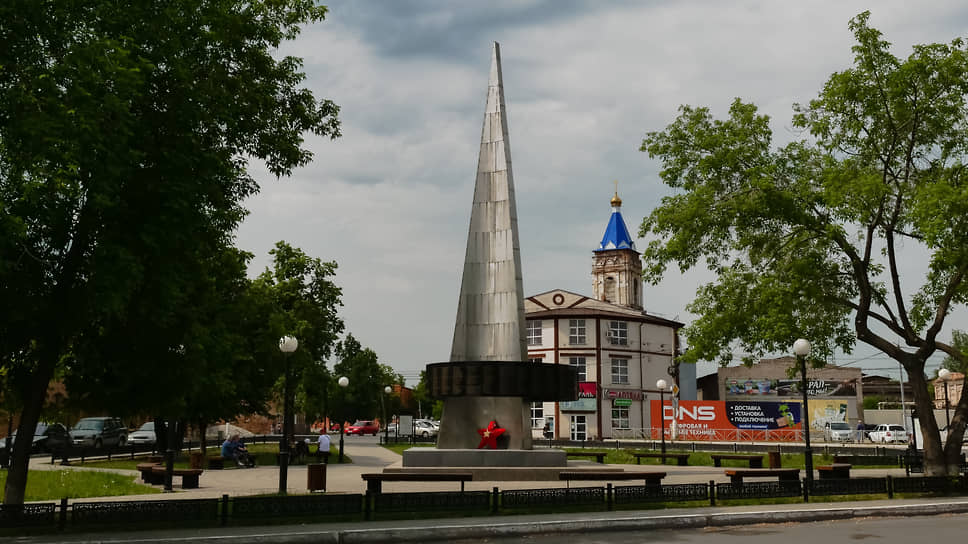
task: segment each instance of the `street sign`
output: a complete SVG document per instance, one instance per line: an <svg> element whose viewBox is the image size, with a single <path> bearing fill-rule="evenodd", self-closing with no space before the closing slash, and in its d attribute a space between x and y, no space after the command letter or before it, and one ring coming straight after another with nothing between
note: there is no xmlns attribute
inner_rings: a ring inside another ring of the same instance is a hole
<svg viewBox="0 0 968 544"><path fill-rule="evenodd" d="M679 393L679 388L677 384L673 384L672 389L672 395L675 397L677 397Z"/></svg>

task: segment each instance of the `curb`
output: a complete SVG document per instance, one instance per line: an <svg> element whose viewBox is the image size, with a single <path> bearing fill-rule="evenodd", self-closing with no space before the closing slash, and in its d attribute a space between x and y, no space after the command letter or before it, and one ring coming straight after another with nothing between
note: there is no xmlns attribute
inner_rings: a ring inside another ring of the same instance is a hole
<svg viewBox="0 0 968 544"><path fill-rule="evenodd" d="M566 534L593 531L605 532L668 529L692 529L759 524L799 523L873 517L927 516L968 513L968 501L963 502L923 503L900 505L855 506L841 508L772 510L665 515L652 515L646 512L647 517L623 514L610 517L574 520L541 520L504 523L496 526L493 521L487 522L447 525L436 527L384 527L368 529L331 529L288 531L283 527L277 532L214 535L210 536L196 535L185 537L140 537L98 538L96 542L136 542L146 544L180 544L186 542L221 542L243 538L252 543L321 543L346 544L388 542L427 542L516 537L530 535ZM69 541L75 544L95 541L75 538Z"/></svg>

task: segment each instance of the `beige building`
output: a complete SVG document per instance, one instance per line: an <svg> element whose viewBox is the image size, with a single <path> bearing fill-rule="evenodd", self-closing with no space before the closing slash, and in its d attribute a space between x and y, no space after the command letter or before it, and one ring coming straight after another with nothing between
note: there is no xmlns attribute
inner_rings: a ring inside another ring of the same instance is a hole
<svg viewBox="0 0 968 544"><path fill-rule="evenodd" d="M945 409L945 394L947 389L948 406L953 409L959 402L963 391L965 374L957 372L951 372L946 380L939 378L935 379L933 383L934 386L935 398L934 402L935 408Z"/></svg>
<svg viewBox="0 0 968 544"><path fill-rule="evenodd" d="M683 324L643 312L642 268L641 261L620 212L621 201L616 194L611 201L612 213L599 249L594 251L592 266L592 297L558 289L526 298L525 306L528 355L530 360L550 364L568 364L578 368L579 396L578 401L557 403L535 403L532 407L532 428L534 435L577 440L638 437L648 430L650 418L648 400L658 400L659 396L655 390L657 379L665 379L670 388L680 379L684 391L680 393L684 398L695 398L695 365L683 365L682 372L674 364L674 357L679 351L678 331Z"/></svg>

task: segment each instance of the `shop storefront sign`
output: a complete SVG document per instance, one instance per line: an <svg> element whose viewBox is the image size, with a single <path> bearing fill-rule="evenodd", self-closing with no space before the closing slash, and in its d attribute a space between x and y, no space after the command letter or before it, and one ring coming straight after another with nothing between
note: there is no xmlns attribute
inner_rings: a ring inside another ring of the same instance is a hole
<svg viewBox="0 0 968 544"><path fill-rule="evenodd" d="M578 382L578 400L562 402L559 405L562 412L592 412L596 411L597 388L597 382Z"/></svg>
<svg viewBox="0 0 968 544"><path fill-rule="evenodd" d="M639 390L624 390L605 388L603 391L604 398L612 400L617 399L625 399L637 401L643 400L644 396L643 392Z"/></svg>

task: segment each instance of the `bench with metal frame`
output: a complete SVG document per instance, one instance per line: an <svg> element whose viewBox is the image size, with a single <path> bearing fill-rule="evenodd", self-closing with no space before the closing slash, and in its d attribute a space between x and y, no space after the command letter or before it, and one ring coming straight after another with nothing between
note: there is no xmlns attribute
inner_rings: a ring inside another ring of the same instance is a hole
<svg viewBox="0 0 968 544"><path fill-rule="evenodd" d="M721 467L721 460L744 460L748 462L750 468L763 468L763 455L741 454L711 454L711 457L716 467Z"/></svg>
<svg viewBox="0 0 968 544"><path fill-rule="evenodd" d="M730 477L731 483L735 485L742 485L744 478L759 477L777 477L779 481L799 481L799 475L800 469L796 468L752 468L748 469L734 468L729 468L724 471L725 475Z"/></svg>
<svg viewBox="0 0 968 544"><path fill-rule="evenodd" d="M582 451L580 452L566 452L566 456L570 458L594 457L597 463L604 464L604 458L607 456L608 452L600 451Z"/></svg>
<svg viewBox="0 0 968 544"><path fill-rule="evenodd" d="M848 463L835 463L828 465L822 465L815 467L818 472L820 479L848 479L850 476L850 470L853 466Z"/></svg>
<svg viewBox="0 0 968 544"><path fill-rule="evenodd" d="M162 485L165 483L166 469L164 465L156 463L140 463L136 465L136 469L141 473L142 481L152 485ZM199 487L199 476L203 473L203 469L173 469L172 473L173 477L177 476L182 478L182 489L194 489Z"/></svg>
<svg viewBox="0 0 968 544"><path fill-rule="evenodd" d="M438 482L449 481L460 482L460 491L464 492L465 482L473 480L473 474L469 472L393 472L389 473L367 473L361 474L361 478L367 483L367 492L372 493L382 493L382 482L418 482L422 481L433 482Z"/></svg>
<svg viewBox="0 0 968 544"><path fill-rule="evenodd" d="M658 458L662 459L662 463L665 464L665 460L669 458L676 458L678 466L688 466L688 459L690 455L689 453L640 453L636 452L631 454L636 458L636 464L640 464L641 459L646 458Z"/></svg>
<svg viewBox="0 0 968 544"><path fill-rule="evenodd" d="M666 472L635 472L613 471L563 471L559 473L559 480L566 481L566 486L571 481L604 481L627 480L643 480L646 486L652 487L661 485L661 480L666 476Z"/></svg>

